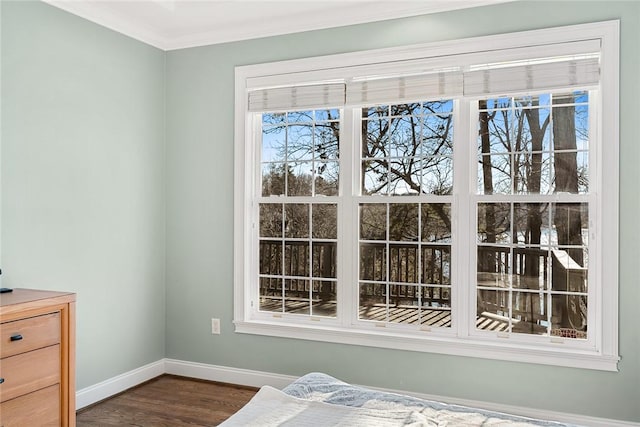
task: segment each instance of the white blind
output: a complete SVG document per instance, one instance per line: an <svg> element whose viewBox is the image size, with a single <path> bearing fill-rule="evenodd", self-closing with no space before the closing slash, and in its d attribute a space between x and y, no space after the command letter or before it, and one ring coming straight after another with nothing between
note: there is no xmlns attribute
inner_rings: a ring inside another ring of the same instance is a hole
<svg viewBox="0 0 640 427"><path fill-rule="evenodd" d="M464 73L464 96L472 96L490 94L505 94L530 90L541 90L590 86L598 84L600 76L599 58L595 55L572 58L551 58L546 60L522 61L511 63L489 64Z"/></svg>
<svg viewBox="0 0 640 427"><path fill-rule="evenodd" d="M248 95L248 110L254 112L260 112L284 110L296 110L308 108L334 107L344 105L345 99L345 87L344 83L332 83L328 84L323 84L260 89L250 91Z"/></svg>
<svg viewBox="0 0 640 427"><path fill-rule="evenodd" d="M458 71L447 71L419 75L401 76L382 78L360 79L348 82L345 102L349 105L391 103L397 103L426 100L445 97L452 97L462 95L462 73Z"/></svg>
<svg viewBox="0 0 640 427"><path fill-rule="evenodd" d="M295 110L315 108L340 107L344 105L366 105L410 102L467 96L500 95L530 91L596 86L600 79L599 55L595 53L575 56L561 56L528 60L519 60L488 64L471 65L464 73L457 67L441 71L433 71L419 74L387 76L359 77L350 78L346 83L329 83L258 89L250 89L248 93L248 109L252 112Z"/></svg>

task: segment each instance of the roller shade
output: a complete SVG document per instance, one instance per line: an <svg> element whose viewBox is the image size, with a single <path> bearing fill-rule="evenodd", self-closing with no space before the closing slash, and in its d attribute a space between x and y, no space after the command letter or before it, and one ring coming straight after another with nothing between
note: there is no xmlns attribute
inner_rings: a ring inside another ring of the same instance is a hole
<svg viewBox="0 0 640 427"><path fill-rule="evenodd" d="M338 82L254 89L248 90L248 111L255 112L297 110L319 108L411 102L428 100L495 95L562 89L585 88L597 85L600 79L600 68L599 53L583 53L572 56L560 56L527 60L514 60L490 64L464 65L464 73L461 67L454 67L440 71L431 71L406 75L360 77L356 76L346 77L346 83Z"/></svg>
<svg viewBox="0 0 640 427"><path fill-rule="evenodd" d="M472 96L495 94L504 94L535 90L551 90L561 88L586 87L598 84L600 76L599 58L594 55L580 58L552 58L544 60L510 63L494 64L476 67L470 71L464 73L464 96Z"/></svg>
<svg viewBox="0 0 640 427"><path fill-rule="evenodd" d="M260 112L284 110L296 110L308 108L338 107L345 104L345 83L332 83L330 84L324 84L286 87L261 89L249 91L248 98L248 110L254 112Z"/></svg>
<svg viewBox="0 0 640 427"><path fill-rule="evenodd" d="M462 95L463 83L462 74L459 70L452 72L440 72L418 75L392 77L388 78L358 79L348 82L346 96L346 104L351 105L390 103L397 103L426 100L447 97L453 97Z"/></svg>

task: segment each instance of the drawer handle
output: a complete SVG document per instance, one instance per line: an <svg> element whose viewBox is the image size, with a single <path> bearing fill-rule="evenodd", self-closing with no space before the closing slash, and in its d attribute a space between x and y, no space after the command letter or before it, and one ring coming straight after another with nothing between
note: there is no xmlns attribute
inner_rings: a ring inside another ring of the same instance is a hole
<svg viewBox="0 0 640 427"><path fill-rule="evenodd" d="M23 339L23 336L20 334L15 334L10 337L10 341L18 341Z"/></svg>
<svg viewBox="0 0 640 427"><path fill-rule="evenodd" d="M1 384L6 380L4 378L0 378L0 384Z"/></svg>

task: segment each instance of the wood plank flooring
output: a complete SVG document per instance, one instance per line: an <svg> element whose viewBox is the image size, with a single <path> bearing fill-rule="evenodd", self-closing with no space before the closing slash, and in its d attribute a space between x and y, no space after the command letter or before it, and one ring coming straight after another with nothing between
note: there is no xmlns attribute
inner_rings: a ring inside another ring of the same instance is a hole
<svg viewBox="0 0 640 427"><path fill-rule="evenodd" d="M166 426L176 427L185 426L214 426L220 424L247 403L258 390L253 388L199 380L169 375L163 375L108 399L78 411L77 418L77 426L151 426L155 427Z"/></svg>

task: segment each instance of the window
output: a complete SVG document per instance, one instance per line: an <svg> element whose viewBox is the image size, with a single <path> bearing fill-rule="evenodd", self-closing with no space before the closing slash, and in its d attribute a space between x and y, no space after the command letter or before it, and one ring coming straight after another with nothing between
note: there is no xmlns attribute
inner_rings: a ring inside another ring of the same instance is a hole
<svg viewBox="0 0 640 427"><path fill-rule="evenodd" d="M617 370L617 176L605 171L616 170L618 153L617 106L617 21L465 40L236 68L235 325L238 332L607 370Z"/></svg>

